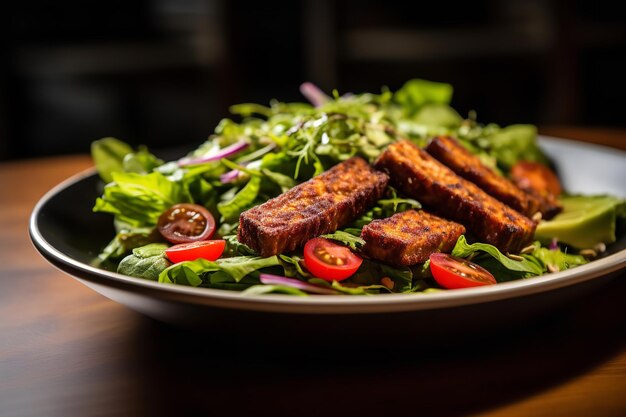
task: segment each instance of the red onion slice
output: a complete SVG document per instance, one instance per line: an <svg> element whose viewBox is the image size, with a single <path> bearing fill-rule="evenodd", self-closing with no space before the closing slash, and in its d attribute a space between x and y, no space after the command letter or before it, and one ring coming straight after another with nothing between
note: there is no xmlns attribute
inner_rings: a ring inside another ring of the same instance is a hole
<svg viewBox="0 0 626 417"><path fill-rule="evenodd" d="M241 140L235 143L208 155L196 158L188 158L190 157L183 158L178 161L178 165L181 167L200 164L219 160L225 158L241 151L250 145L245 140Z"/></svg>
<svg viewBox="0 0 626 417"><path fill-rule="evenodd" d="M295 279L286 277L269 274L260 274L260 280L263 284L270 285L283 285L298 289L307 292L314 294L331 295L336 295L340 293L334 289L311 284Z"/></svg>
<svg viewBox="0 0 626 417"><path fill-rule="evenodd" d="M239 170L231 170L219 176L221 183L226 184L234 181L238 178L241 171Z"/></svg>
<svg viewBox="0 0 626 417"><path fill-rule="evenodd" d="M304 97L308 99L315 107L319 107L331 99L326 95L323 91L314 84L310 82L306 82L300 85L300 91Z"/></svg>

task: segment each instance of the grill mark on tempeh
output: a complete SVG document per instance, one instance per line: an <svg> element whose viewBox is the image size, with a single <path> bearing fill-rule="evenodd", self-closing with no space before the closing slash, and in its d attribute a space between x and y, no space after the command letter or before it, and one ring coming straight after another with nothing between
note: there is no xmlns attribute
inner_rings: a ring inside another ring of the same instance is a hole
<svg viewBox="0 0 626 417"><path fill-rule="evenodd" d="M532 240L536 226L534 222L487 194L476 185L460 177L426 152L407 140L391 144L381 155L375 163L375 167L387 173L391 176L391 184L407 195L417 199L435 213L444 217L461 223L481 241L494 245L504 252L518 252Z"/></svg>
<svg viewBox="0 0 626 417"><path fill-rule="evenodd" d="M540 200L524 191L511 181L496 172L487 166L475 155L471 153L455 139L443 135L432 139L426 148L427 152L458 175L479 186L483 191L519 212L530 217L540 209Z"/></svg>
<svg viewBox="0 0 626 417"><path fill-rule="evenodd" d="M241 213L238 234L238 240L265 256L269 256L292 251L302 246L310 239L326 233L332 232L345 225L364 212L382 197L388 182L388 176L382 172L376 171L362 158L354 157L339 164L327 171L258 206Z"/></svg>
<svg viewBox="0 0 626 417"><path fill-rule="evenodd" d="M370 257L390 264L407 266L425 262L433 252L451 252L459 236L465 233L465 227L457 223L439 217L421 210L408 210L384 219L376 220L363 227L361 235L366 243L362 251Z"/></svg>

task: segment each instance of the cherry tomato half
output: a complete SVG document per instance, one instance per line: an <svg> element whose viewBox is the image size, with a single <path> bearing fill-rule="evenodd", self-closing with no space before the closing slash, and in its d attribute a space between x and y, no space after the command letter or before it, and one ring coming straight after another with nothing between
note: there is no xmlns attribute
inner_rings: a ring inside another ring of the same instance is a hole
<svg viewBox="0 0 626 417"><path fill-rule="evenodd" d="M304 251L304 263L307 269L316 277L330 281L334 280L339 281L346 279L355 273L363 262L362 258L356 255L348 248L334 243L324 238L315 238L310 240L305 244Z"/></svg>
<svg viewBox="0 0 626 417"><path fill-rule="evenodd" d="M210 239L215 230L215 222L214 218L206 208L200 205L183 203L174 205L166 211L159 217L157 225L159 231L164 238L175 244L199 241Z"/></svg>
<svg viewBox="0 0 626 417"><path fill-rule="evenodd" d="M208 240L206 241L201 241L186 243L175 245L165 250L165 253L167 257L171 262L176 263L187 261L192 261L201 258L211 261L218 259L224 251L226 242L223 240Z"/></svg>
<svg viewBox="0 0 626 417"><path fill-rule="evenodd" d="M461 258L456 257L443 253L434 253L430 255L430 269L433 276L437 283L443 287L449 289L467 288L472 287L488 285L492 285L497 283L493 275L481 266Z"/></svg>

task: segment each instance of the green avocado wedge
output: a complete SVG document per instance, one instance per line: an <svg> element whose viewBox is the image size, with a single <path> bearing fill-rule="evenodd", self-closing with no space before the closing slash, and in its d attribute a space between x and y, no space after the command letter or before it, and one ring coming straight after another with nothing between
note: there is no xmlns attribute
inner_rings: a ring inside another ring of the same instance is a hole
<svg viewBox="0 0 626 417"><path fill-rule="evenodd" d="M616 241L616 222L619 207L623 204L624 200L611 196L602 195L598 196L563 196L560 200L564 208L562 212L551 220L541 222L537 227L535 238L544 243L548 243L555 238L560 242L580 249L591 248L600 243L608 244Z"/></svg>

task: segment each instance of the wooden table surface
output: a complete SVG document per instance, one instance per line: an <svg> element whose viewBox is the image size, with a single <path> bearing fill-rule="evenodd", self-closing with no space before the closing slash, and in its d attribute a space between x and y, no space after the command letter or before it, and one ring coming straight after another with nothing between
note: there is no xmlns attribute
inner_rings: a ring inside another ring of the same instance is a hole
<svg viewBox="0 0 626 417"><path fill-rule="evenodd" d="M337 349L331 343L321 351L266 349L253 343L242 345L158 323L107 299L53 268L36 253L28 238L27 221L34 204L53 184L91 165L86 155L0 163L0 379L0 416L25 416L256 415L270 412L274 415L378 415L571 416L626 416L626 282L624 274L579 301L501 333L480 335L480 347L460 340L453 345L390 346L383 351L355 345L353 352ZM573 129L570 136L625 148L626 131ZM554 135L564 130L546 130Z"/></svg>

